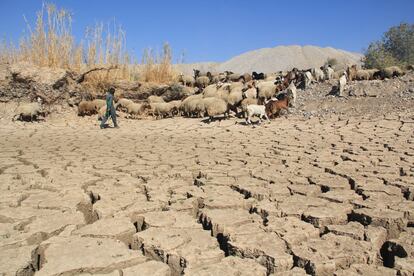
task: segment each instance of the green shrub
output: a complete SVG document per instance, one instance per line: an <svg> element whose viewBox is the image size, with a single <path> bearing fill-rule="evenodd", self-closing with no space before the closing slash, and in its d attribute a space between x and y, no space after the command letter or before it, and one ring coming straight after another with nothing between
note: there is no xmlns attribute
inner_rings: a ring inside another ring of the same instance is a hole
<svg viewBox="0 0 414 276"><path fill-rule="evenodd" d="M381 40L373 42L370 44L365 52L364 64L366 68L376 68L380 69L394 65L403 66L414 63L414 24L401 23L399 26L392 27L386 32Z"/></svg>

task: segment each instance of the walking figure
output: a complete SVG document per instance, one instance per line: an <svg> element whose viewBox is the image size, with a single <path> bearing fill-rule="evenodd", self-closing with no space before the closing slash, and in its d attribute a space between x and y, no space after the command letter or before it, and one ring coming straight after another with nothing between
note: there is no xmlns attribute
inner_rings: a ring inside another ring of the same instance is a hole
<svg viewBox="0 0 414 276"><path fill-rule="evenodd" d="M111 117L113 123L115 128L119 128L119 127L116 120L116 112L114 102L114 97L115 89L112 87L110 87L107 93L106 98L106 112L103 118L102 119L100 126L101 129L105 128L105 124L109 117Z"/></svg>

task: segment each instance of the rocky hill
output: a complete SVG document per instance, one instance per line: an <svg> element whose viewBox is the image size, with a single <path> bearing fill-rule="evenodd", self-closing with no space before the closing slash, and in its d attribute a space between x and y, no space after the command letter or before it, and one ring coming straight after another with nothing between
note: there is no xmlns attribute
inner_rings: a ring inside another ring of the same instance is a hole
<svg viewBox="0 0 414 276"><path fill-rule="evenodd" d="M328 58L335 58L339 63L339 67L343 67L350 64L359 64L362 57L360 53L354 53L329 47L324 48L315 46L301 46L294 45L290 46L280 46L272 48L266 48L250 51L234 57L227 61L222 63L209 63L183 64L177 65L177 69L185 73L191 73L193 68L199 68L200 70L223 71L228 70L239 73L256 71L265 72L273 72L281 70L289 70L294 67L304 69L314 67L318 67L324 64Z"/></svg>

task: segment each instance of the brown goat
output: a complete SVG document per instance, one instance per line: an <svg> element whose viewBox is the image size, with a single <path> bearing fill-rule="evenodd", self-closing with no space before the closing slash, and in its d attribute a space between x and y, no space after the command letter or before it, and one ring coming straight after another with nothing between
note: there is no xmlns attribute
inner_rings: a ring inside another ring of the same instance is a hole
<svg viewBox="0 0 414 276"><path fill-rule="evenodd" d="M269 118L273 118L275 116L273 115L279 116L281 110L288 110L289 102L289 97L285 95L282 99L278 100L271 100L266 103L265 106L266 113Z"/></svg>
<svg viewBox="0 0 414 276"><path fill-rule="evenodd" d="M357 66L355 65L351 65L353 66L348 67L346 72L347 72L348 79L351 81L355 80L357 77Z"/></svg>

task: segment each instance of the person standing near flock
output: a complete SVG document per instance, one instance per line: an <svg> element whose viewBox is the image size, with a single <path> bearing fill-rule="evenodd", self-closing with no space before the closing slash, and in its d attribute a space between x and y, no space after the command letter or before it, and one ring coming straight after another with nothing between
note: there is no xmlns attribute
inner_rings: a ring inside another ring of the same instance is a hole
<svg viewBox="0 0 414 276"><path fill-rule="evenodd" d="M102 119L100 126L101 129L105 128L105 124L109 117L111 117L113 123L115 128L119 128L116 118L116 112L114 102L114 97L115 89L112 87L110 87L106 95L106 111L105 115Z"/></svg>

